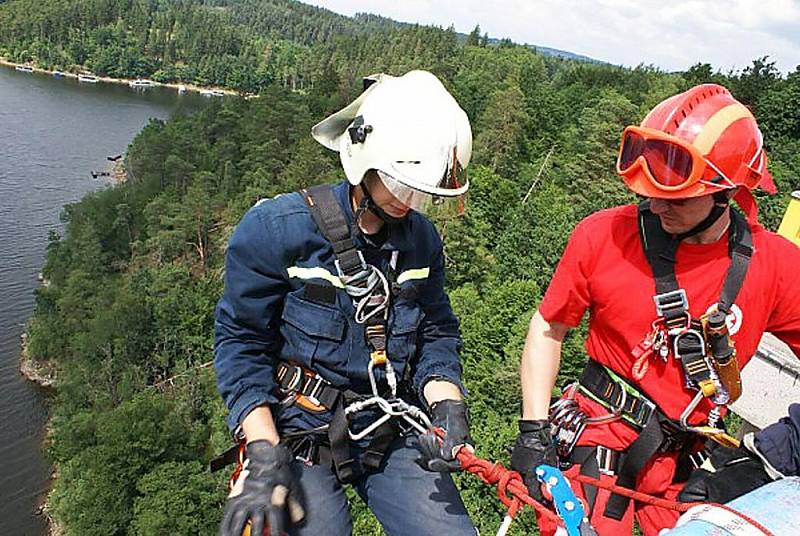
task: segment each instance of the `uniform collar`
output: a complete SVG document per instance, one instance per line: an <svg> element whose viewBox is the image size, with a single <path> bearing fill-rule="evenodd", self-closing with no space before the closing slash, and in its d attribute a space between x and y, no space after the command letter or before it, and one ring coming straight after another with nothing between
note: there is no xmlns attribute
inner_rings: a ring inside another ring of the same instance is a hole
<svg viewBox="0 0 800 536"><path fill-rule="evenodd" d="M415 213L411 210L408 215L400 222L395 224L386 224L388 231L386 240L379 248L383 250L397 250L402 252L409 251L413 248L411 237L412 218L415 218ZM361 246L367 245L363 234L356 226L354 213L350 201L350 190L351 186L348 181L343 181L333 186L333 191L334 195L342 207L353 235L357 243Z"/></svg>

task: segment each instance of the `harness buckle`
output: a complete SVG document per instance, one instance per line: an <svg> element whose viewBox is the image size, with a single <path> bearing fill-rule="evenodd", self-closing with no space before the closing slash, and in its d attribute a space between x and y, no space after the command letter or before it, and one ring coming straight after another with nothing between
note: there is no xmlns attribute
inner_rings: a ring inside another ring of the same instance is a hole
<svg viewBox="0 0 800 536"><path fill-rule="evenodd" d="M688 311L689 306L686 292L683 288L667 292L660 294L656 294L653 298L655 304L657 315L660 317L665 317L666 312L680 309L684 311Z"/></svg>
<svg viewBox="0 0 800 536"><path fill-rule="evenodd" d="M318 398L317 398L325 384L325 380L320 376L316 375L311 381L315 382L310 392L306 395L304 395L308 401L317 406L321 406L322 405Z"/></svg>
<svg viewBox="0 0 800 536"><path fill-rule="evenodd" d="M694 470L698 469L702 467L706 460L710 458L710 457L704 449L695 453L689 454L688 458L691 465Z"/></svg>
<svg viewBox="0 0 800 536"><path fill-rule="evenodd" d="M618 458L617 453L613 450L603 446L597 446L595 455L598 467L600 473L609 476L614 476Z"/></svg>
<svg viewBox="0 0 800 536"><path fill-rule="evenodd" d="M636 400L640 403L637 408L635 402L630 413L632 418L634 418L643 428L656 409L655 403L644 397L636 397Z"/></svg>
<svg viewBox="0 0 800 536"><path fill-rule="evenodd" d="M340 259L337 257L334 261L334 265L336 269L338 275L341 279L348 278L348 279L357 276L368 269L368 266L363 255L363 253L359 248L353 251L357 255L359 262L360 266L358 271L353 270L352 273L348 273L342 269Z"/></svg>
<svg viewBox="0 0 800 536"><path fill-rule="evenodd" d="M291 366L292 377L283 389L290 392L293 391L297 391L300 386L303 379L304 375L302 368L298 366ZM280 377L279 380L283 380Z"/></svg>

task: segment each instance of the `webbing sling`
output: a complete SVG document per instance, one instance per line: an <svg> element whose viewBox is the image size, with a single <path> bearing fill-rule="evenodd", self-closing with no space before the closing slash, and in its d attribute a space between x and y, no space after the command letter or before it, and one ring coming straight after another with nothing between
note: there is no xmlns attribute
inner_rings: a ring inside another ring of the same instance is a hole
<svg viewBox="0 0 800 536"><path fill-rule="evenodd" d="M658 216L650 212L650 204L648 200L641 203L638 208L639 233L644 252L653 272L657 295L675 295L681 291L675 275L676 253L682 237L674 237L665 232ZM752 233L746 220L737 210L730 208L729 252L731 263L726 274L717 309L727 314L741 289L752 255ZM617 484L633 490L639 473L651 457L662 448L668 436L664 435L664 429L670 429L675 425L659 410L652 413L637 439L630 445L619 474ZM668 328L686 318L688 313L683 300L674 300L660 311ZM611 494L603 514L613 519L621 520L631 500L621 495Z"/></svg>
<svg viewBox="0 0 800 536"><path fill-rule="evenodd" d="M396 436L396 429L390 420L377 428L364 452L357 458L353 457L350 443L347 418L345 412L348 398L343 391L330 409L333 413L328 432L332 462L338 478L342 482L351 482L360 475L362 469L377 470L387 449ZM321 233L331 243L340 271L346 275L354 275L363 269L364 260L354 240L346 217L330 185L319 185L301 191L313 218ZM375 340L371 338L369 342L374 345L385 345L385 334Z"/></svg>

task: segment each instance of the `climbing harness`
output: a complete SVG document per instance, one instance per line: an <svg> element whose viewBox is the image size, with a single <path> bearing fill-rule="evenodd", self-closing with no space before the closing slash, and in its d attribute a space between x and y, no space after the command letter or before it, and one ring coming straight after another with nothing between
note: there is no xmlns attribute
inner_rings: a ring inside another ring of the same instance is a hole
<svg viewBox="0 0 800 536"><path fill-rule="evenodd" d="M651 457L658 452L680 451L686 453L686 462L696 466L702 461L692 456L697 437L682 428L681 424L670 419L637 388L594 360L589 360L577 385L567 395L574 397L575 390L609 410L607 415L594 418L596 422L609 422L616 419L622 420L640 433L625 452L613 451L604 447L573 447L560 458L566 466L579 463L582 475L596 478L603 474L617 474L617 485L624 488L633 489L639 473ZM618 520L622 518L629 502L624 495L612 494L606 506L604 515ZM585 485L584 490L592 510L597 490Z"/></svg>
<svg viewBox="0 0 800 536"><path fill-rule="evenodd" d="M358 249L346 217L330 186L326 185L309 188L301 192L320 231L330 243L334 252L337 274L355 307L355 322L364 326L365 338L370 352L367 370L371 391L367 397L348 390L339 390L339 396L324 408L334 413L328 428L328 446L331 460L340 481L351 482L364 470L377 470L386 450L398 431L398 422L423 433L429 428L430 422L423 411L398 397L399 380L387 354L387 328L394 278L399 252L393 250L389 264L388 275L365 261L363 253ZM354 416L368 410L378 410L375 420L359 430L353 430L351 424ZM358 441L372 436L365 452L356 459L351 455L350 441ZM389 393L380 391L378 372L382 368ZM363 203L358 212L367 209Z"/></svg>
<svg viewBox="0 0 800 536"><path fill-rule="evenodd" d="M725 316L729 313L743 283L752 255L752 236L747 220L735 209L730 209L729 252L731 262L725 278L719 300L713 313L694 320L690 315L688 299L685 290L679 287L675 274L675 263L677 248L686 235L670 236L662 228L659 217L650 211L648 200L639 205L638 214L640 239L655 280L656 292L654 299L657 316L652 329L633 351L635 362L632 372L635 379L641 379L646 371L646 358L656 350L663 359L668 359L669 349L682 367L687 388L696 390L718 406L732 402L742 393L734 346L727 331ZM723 210L727 205L727 200L722 204L718 199L713 208Z"/></svg>
<svg viewBox="0 0 800 536"><path fill-rule="evenodd" d="M722 199L715 199L714 215L684 235L670 236L663 230L659 217L651 212L648 200L639 205L638 216L640 239L655 280L656 292L654 301L657 317L647 335L632 351L634 362L631 372L634 381L642 380L652 357L668 360L671 356L681 364L686 388L698 391L677 422L670 419L634 385L591 359L577 385L573 388L609 410L606 421L620 418L640 433L625 452L614 454L618 487L632 489L641 470L656 452L681 451L695 465L694 451L698 445L697 433L729 447L739 443L719 427L721 407L734 400L741 392L735 349L727 331L725 316L729 313L744 280L752 253L752 236L746 219L732 208L729 238L730 264L716 309L698 320L691 317L686 291L679 287L675 274L676 251L681 240L714 222L727 206L727 197L723 206ZM594 448L573 453L579 435L590 420L574 404L563 402L555 405L551 414L562 459L581 464L584 477L600 471L599 452ZM612 493L603 514L613 519L621 519L630 501L624 494ZM689 424L691 414L705 398L715 404L705 425ZM591 503L597 491L587 490ZM571 408L566 418L565 407Z"/></svg>
<svg viewBox="0 0 800 536"><path fill-rule="evenodd" d="M346 217L330 185L311 187L301 192L320 231L332 246L336 271L346 293L353 301L355 322L364 326L365 338L370 352L367 367L370 391L367 395L335 386L318 373L292 362L279 362L276 366L276 378L282 398L279 405L284 408L295 404L312 413L332 413L330 423L310 430L300 430L282 434L282 440L288 443L297 457L308 463L332 464L340 482L351 482L364 472L377 470L390 444L401 430L414 430L424 434L431 426L430 420L421 409L406 402L397 395L402 382L387 356L387 325L399 252L392 251L387 274L365 261L363 253L358 249ZM307 299L335 303L336 295L333 287L308 282L304 291ZM235 461L237 449L233 447L211 463L217 469ZM375 419L367 424L358 418L359 430L352 427L355 415L375 413ZM352 452L351 443L369 440L358 457ZM380 388L383 380L387 388Z"/></svg>

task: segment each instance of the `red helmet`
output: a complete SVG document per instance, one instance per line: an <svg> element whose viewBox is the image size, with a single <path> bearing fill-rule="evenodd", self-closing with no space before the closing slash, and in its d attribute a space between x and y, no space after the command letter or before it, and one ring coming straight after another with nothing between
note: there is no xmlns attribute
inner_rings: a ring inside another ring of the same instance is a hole
<svg viewBox="0 0 800 536"><path fill-rule="evenodd" d="M666 99L649 112L639 127L629 126L624 131L616 168L628 187L636 193L650 198L677 199L703 196L742 186L742 192L759 186L771 193L775 193L775 185L767 169L767 160L763 145L763 136L750 110L736 100L726 88L715 84L703 84ZM753 200L748 192L742 196Z"/></svg>

